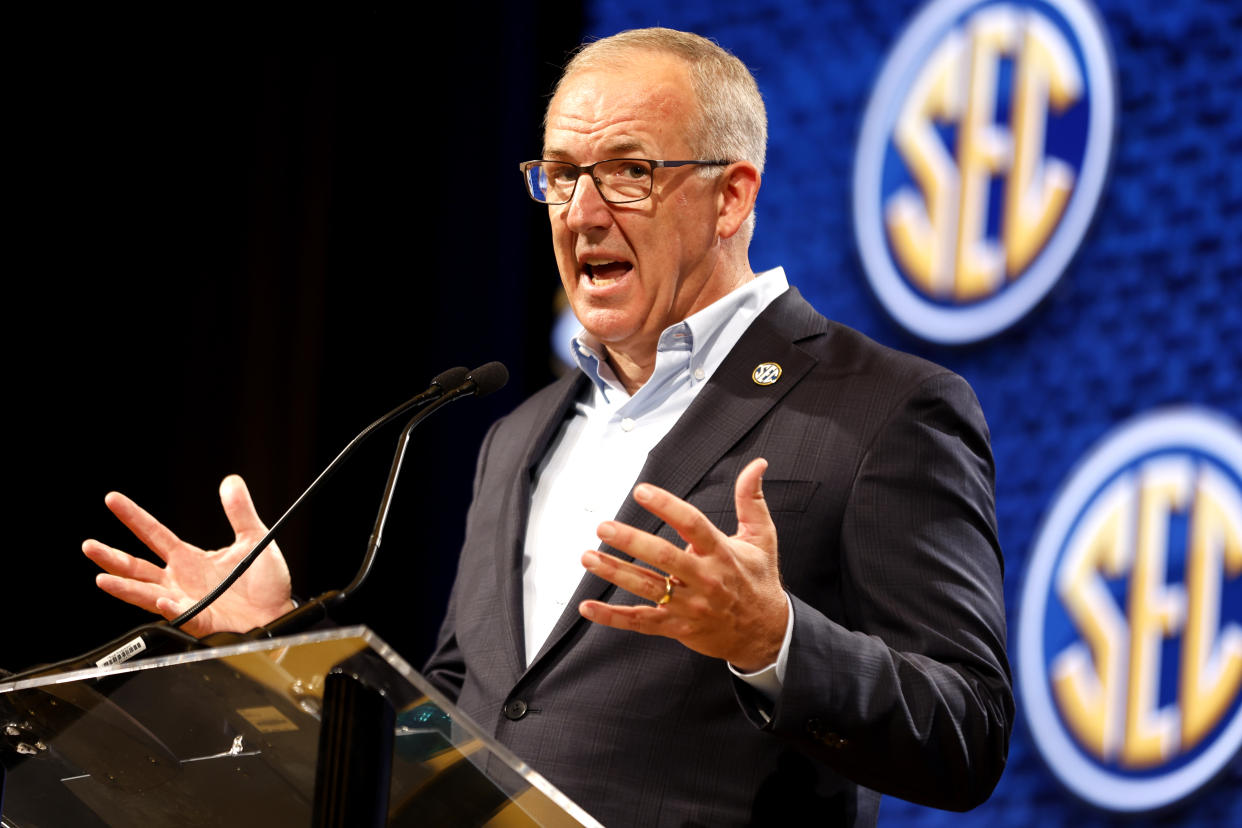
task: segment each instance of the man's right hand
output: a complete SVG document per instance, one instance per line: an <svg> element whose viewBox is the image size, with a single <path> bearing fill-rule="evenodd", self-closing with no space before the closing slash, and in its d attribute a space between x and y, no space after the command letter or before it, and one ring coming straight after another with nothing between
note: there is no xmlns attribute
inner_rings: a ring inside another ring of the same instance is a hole
<svg viewBox="0 0 1242 828"><path fill-rule="evenodd" d="M230 475L221 482L220 499L236 537L232 545L216 550L203 550L186 542L123 494L112 492L105 497L105 505L166 565L160 566L94 540L85 540L82 552L105 571L96 576L97 586L115 597L170 619L184 612L221 581L267 532L255 509L248 488L240 476ZM273 541L233 586L182 628L197 637L220 631L243 632L267 623L292 609L290 572L283 557Z"/></svg>

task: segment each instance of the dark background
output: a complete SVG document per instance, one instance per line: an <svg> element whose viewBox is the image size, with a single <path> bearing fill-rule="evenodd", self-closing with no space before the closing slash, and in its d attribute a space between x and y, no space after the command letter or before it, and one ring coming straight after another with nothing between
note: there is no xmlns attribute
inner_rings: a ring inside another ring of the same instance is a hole
<svg viewBox="0 0 1242 828"><path fill-rule="evenodd" d="M211 548L232 541L215 489L231 471L246 477L261 515L272 522L354 434L449 367L502 360L512 373L508 387L485 400L463 400L423 425L411 445L378 568L343 620L363 620L417 665L432 644L454 571L477 448L487 426L552 377L547 336L557 284L544 213L524 196L517 162L539 155L541 110L566 52L579 42L579 14L559 7L553 16L532 8L479 15L449 9L436 16L376 9L309 20L230 18L164 20L158 38L142 33L153 21L42 21L28 30L9 123L16 131L13 253L5 341L11 455L0 666L12 670L77 654L148 619L93 587L94 566L79 550L87 536L136 552L141 547L102 504L108 490L124 491L190 542ZM279 537L301 597L340 587L352 578L370 534L399 426L375 437Z"/></svg>
<svg viewBox="0 0 1242 828"><path fill-rule="evenodd" d="M851 208L857 133L872 85L922 0L863 3L791 3L748 0L630 0L569 5L538 3L488 10L304 12L288 17L176 11L154 20L55 16L6 26L9 245L5 337L10 472L6 489L0 666L12 669L76 654L146 619L93 588L94 567L78 550L85 536L136 549L101 501L110 488L127 492L188 539L210 547L231 539L214 491L225 473L245 474L262 514L273 520L353 435L447 367L503 359L515 376L504 392L459 403L424 426L411 449L377 573L349 620L365 620L414 664L421 663L439 622L457 554L476 450L486 426L551 377L547 335L557 283L543 213L524 196L515 165L539 154L541 109L566 51L588 36L657 23L714 36L753 69L769 106L770 146L751 261L756 270L784 264L791 280L825 315L959 371L975 387L992 429L1011 641L1035 530L1075 465L1123 422L1167 406L1194 405L1242 422L1242 109L1242 11L1234 0L1095 0L1117 61L1118 123L1111 169L1094 224L1057 286L1018 323L988 340L957 348L934 347L905 332L877 303L858 259ZM1136 820L1105 813L1072 798L1045 765L1020 714L1003 779L989 802L965 816L883 799L882 825L1239 825L1242 755L1186 803ZM366 545L396 436L395 429L371 442L281 538L304 597L347 583Z"/></svg>

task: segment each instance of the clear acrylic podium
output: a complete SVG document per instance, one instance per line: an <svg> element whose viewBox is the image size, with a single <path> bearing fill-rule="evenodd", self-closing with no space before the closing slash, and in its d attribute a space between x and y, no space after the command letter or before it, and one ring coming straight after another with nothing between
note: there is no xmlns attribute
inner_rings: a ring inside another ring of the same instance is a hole
<svg viewBox="0 0 1242 828"><path fill-rule="evenodd" d="M492 741L366 627L351 627L191 652L0 685L0 744L5 768L0 823L5 828L212 826L560 826L599 824L504 747Z"/></svg>

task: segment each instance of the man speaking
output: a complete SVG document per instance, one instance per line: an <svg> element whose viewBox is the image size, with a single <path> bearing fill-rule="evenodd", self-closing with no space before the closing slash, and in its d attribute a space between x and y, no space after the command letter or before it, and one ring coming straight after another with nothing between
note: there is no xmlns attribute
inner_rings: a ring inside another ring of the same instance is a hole
<svg viewBox="0 0 1242 828"><path fill-rule="evenodd" d="M1003 770L1013 715L988 431L975 397L963 379L930 363L884 348L820 315L788 286L781 269L753 274L747 255L765 154L766 116L756 82L737 58L697 35L651 28L626 32L586 45L567 66L547 110L542 158L520 165L528 193L547 208L561 281L583 329L573 346L581 369L540 392L492 427L481 449L456 583L427 676L475 721L606 825L724 825L804 823L872 825L883 793L942 808L966 809L986 800ZM241 479L230 477L220 491L238 543L213 553L191 548L122 495L106 502L167 564L159 568L92 540L83 550L104 569L98 585L114 595L170 617L189 606L262 532ZM288 606L289 578L278 551L271 548L222 601L195 620L191 632L248 628L268 621Z"/></svg>

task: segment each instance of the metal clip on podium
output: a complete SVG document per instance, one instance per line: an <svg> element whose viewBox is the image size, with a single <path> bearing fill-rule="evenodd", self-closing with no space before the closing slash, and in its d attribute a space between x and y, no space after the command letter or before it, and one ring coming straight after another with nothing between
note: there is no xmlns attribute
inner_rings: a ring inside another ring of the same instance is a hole
<svg viewBox="0 0 1242 828"><path fill-rule="evenodd" d="M485 735L369 629L352 627L198 651L0 684L0 758L4 767L0 798L0 824L5 828L209 826L350 826L587 826L599 824L501 745Z"/></svg>

